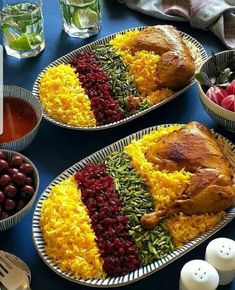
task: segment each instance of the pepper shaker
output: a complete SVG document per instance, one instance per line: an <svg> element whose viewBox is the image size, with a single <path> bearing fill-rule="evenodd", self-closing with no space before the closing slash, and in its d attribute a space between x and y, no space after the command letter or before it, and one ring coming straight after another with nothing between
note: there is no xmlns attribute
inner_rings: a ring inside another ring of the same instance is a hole
<svg viewBox="0 0 235 290"><path fill-rule="evenodd" d="M203 260L191 260L183 266L183 267L180 274L180 281L179 290L214 290L217 288L219 281L219 276L215 268L207 262Z"/></svg>
<svg viewBox="0 0 235 290"><path fill-rule="evenodd" d="M217 270L219 274L219 283L220 285L224 285L228 284L232 281L235 276L235 241L232 240L227 238L219 238L212 240L208 245L206 249L205 260L207 261L214 266Z"/></svg>

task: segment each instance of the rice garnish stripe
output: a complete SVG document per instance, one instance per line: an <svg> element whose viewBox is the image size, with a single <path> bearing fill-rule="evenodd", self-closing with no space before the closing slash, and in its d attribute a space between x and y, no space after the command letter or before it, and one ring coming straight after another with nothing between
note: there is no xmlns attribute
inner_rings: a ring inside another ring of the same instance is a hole
<svg viewBox="0 0 235 290"><path fill-rule="evenodd" d="M39 89L40 99L42 103L44 109L50 117L56 120L69 125L86 127L87 126L95 126L96 122L95 118L91 109L91 105L89 99L84 90L81 86L74 69L69 65L61 64L54 67L49 67L43 74L39 85Z"/></svg>
<svg viewBox="0 0 235 290"><path fill-rule="evenodd" d="M106 168L110 175L114 178L116 186L122 201L122 207L121 209L122 213L128 217L128 229L130 234L137 245L143 266L146 265L158 259L161 259L174 250L174 247L172 243L171 238L165 229L160 225L156 226L153 230L147 231L143 228L140 222L140 218L144 213L148 213L153 211L151 195L150 195L145 184L136 171L131 166L130 161L127 156L127 155L122 152L114 152L106 158L105 162Z"/></svg>
<svg viewBox="0 0 235 290"><path fill-rule="evenodd" d="M100 250L101 256L104 260L103 269L110 276L118 276L127 274L137 269L140 265L140 261L138 255L138 249L128 232L127 224L129 219L121 213L121 205L122 207L120 196L115 188L115 184L113 179L106 170L104 164L89 164L75 174L75 178L82 193L82 199L87 208L92 221L92 227L97 237L97 244Z"/></svg>
<svg viewBox="0 0 235 290"><path fill-rule="evenodd" d="M47 255L56 263L58 264L63 271L67 271L74 274L78 278L86 279L93 278L104 278L106 275L102 268L103 264L103 260L100 256L99 250L96 243L96 237L94 231L92 230L91 223L87 210L81 199L81 193L79 189L77 189L77 184L73 176L52 187L51 191L47 198L43 203L40 218L40 225L46 245L45 247Z"/></svg>
<svg viewBox="0 0 235 290"><path fill-rule="evenodd" d="M168 218L164 220L164 225L170 233L174 241L174 245L178 248L182 246L188 242L195 239L201 234L206 232L210 230L221 220L224 215L224 210L216 214L209 213L198 215L187 216L181 213Z"/></svg>
<svg viewBox="0 0 235 290"><path fill-rule="evenodd" d="M183 171L168 172L164 171L159 171L156 166L146 160L145 155L148 149L156 143L158 139L168 134L173 131L180 129L181 126L175 125L165 128L160 128L157 130L145 135L144 137L139 140L134 140L128 145L124 148L124 152L128 155L131 160L132 165L140 175L146 183L149 191L151 194L153 199L154 207L161 209L167 206L173 201L182 193L186 186L190 181L191 173Z"/></svg>
<svg viewBox="0 0 235 290"><path fill-rule="evenodd" d="M108 43L104 45L100 45L92 51L96 58L101 64L103 69L108 75L110 84L112 88L112 91L114 95L119 102L120 107L122 108L127 115L132 114L149 106L147 103L141 104L141 99L139 99L139 93L133 81L132 77L129 73L122 59Z"/></svg>
<svg viewBox="0 0 235 290"><path fill-rule="evenodd" d="M101 66L92 54L87 52L81 52L71 61L71 65L75 68L82 86L85 90L91 102L91 106L97 121L97 125L103 125L118 121L124 117L119 105L118 101L112 96L111 92L111 88L109 83L107 74L103 71Z"/></svg>
<svg viewBox="0 0 235 290"><path fill-rule="evenodd" d="M117 34L109 43L122 58L129 72L132 77L134 82L140 93L142 98L146 98L149 104L150 105L157 104L173 95L173 93L170 89L164 88L158 88L157 85L158 85L157 74L156 75L158 61L160 60L160 56L155 54L154 52L141 50L134 53L132 52L131 47L136 35L140 32L136 29L137 30L129 31L123 34Z"/></svg>

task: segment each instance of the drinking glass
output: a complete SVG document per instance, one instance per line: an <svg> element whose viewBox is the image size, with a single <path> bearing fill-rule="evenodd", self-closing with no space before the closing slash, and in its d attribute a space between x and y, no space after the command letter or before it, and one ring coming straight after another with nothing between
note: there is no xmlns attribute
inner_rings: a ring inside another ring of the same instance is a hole
<svg viewBox="0 0 235 290"><path fill-rule="evenodd" d="M0 14L0 22L3 36L3 40L4 44L7 54L11 55L18 58L25 58L32 57L37 55L44 49L45 45L43 23L42 4L42 0L29 0L29 2L20 0L3 0L1 9Z"/></svg>
<svg viewBox="0 0 235 290"><path fill-rule="evenodd" d="M63 26L65 31L69 36L73 37L86 38L96 34L99 32L101 25L101 0L60 0L60 6L63 22Z"/></svg>

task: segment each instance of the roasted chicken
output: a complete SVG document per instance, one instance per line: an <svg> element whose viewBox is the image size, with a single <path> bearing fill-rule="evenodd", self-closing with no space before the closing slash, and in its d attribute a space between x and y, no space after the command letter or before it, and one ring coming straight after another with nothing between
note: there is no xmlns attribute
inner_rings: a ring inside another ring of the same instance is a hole
<svg viewBox="0 0 235 290"><path fill-rule="evenodd" d="M183 169L192 173L190 183L181 195L171 204L167 207L161 210L156 209L153 213L143 215L141 219L142 225L149 229L154 228L159 221L165 217L177 212L182 212L187 215L209 213L215 213L228 208L233 204L235 197L235 193L233 187L233 173L228 162L220 148L216 140L208 128L201 124L196 122L190 122L179 130L173 132L162 138L151 148L146 153L146 159L151 162L161 170L174 171Z"/></svg>
<svg viewBox="0 0 235 290"><path fill-rule="evenodd" d="M195 66L191 55L180 34L177 29L172 26L168 25L158 25L156 26L148 27L140 32L134 39L132 47L132 51L135 52L141 50L153 51L155 53L161 56L161 57L158 63L157 71L156 71L159 87L166 87L170 89L176 89L186 85L195 72Z"/></svg>

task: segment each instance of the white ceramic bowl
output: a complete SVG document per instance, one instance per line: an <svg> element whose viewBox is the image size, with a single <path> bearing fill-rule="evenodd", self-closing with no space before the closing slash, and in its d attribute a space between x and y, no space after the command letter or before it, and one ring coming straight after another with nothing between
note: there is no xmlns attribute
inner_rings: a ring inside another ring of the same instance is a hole
<svg viewBox="0 0 235 290"><path fill-rule="evenodd" d="M33 196L26 206L22 209L13 215L5 219L1 220L0 221L0 231L3 231L11 228L21 221L22 219L28 212L30 210L37 195L40 181L38 172L34 164L28 158L23 155L19 153L14 151L4 150L0 149L0 150L4 152L6 156L6 159L9 160L14 156L16 155L20 155L24 160L26 162L32 165L33 169L34 169L33 178L34 182L35 192Z"/></svg>
<svg viewBox="0 0 235 290"><path fill-rule="evenodd" d="M206 96L205 91L204 91L202 86L198 83L198 85L199 95L203 106L206 111L210 116L212 118L225 128L231 131L235 132L235 112L230 111L225 109L212 101ZM219 65L230 59L235 57L235 50L227 50L229 51L225 51L215 54L217 62ZM215 68L211 57L204 62L199 71L201 72L205 72L209 77L214 76L215 72Z"/></svg>
<svg viewBox="0 0 235 290"><path fill-rule="evenodd" d="M23 100L27 102L33 107L37 117L37 122L33 129L27 134L20 138L16 140L4 143L0 143L0 149L13 150L17 151L21 151L24 149L32 142L36 135L41 121L42 119L42 107L40 101L29 91L23 88L11 85L4 85L3 88L3 96L6 97L15 97Z"/></svg>

